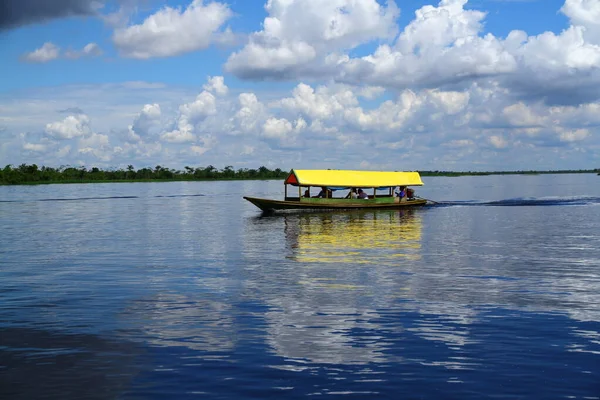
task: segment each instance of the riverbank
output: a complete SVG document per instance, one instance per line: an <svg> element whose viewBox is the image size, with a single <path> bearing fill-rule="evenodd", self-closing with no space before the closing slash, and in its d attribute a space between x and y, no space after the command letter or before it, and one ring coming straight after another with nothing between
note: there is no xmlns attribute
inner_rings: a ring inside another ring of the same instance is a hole
<svg viewBox="0 0 600 400"><path fill-rule="evenodd" d="M7 166L0 170L0 185L19 185L105 183L120 182L124 183L141 182L211 181L224 180L281 180L286 178L289 172L279 169L271 170L263 166L257 169L242 169L234 170L230 165L221 170L212 166L196 168L187 167L183 170L175 170L158 166L153 169L147 168L136 170L131 165L125 170L101 170L95 167L88 170L84 167L68 167L54 168L23 164L18 167ZM422 177L442 176L447 177L474 176L505 175L528 175L590 173L600 174L600 169L590 169L588 170L565 170L543 171L525 170L511 171L418 171Z"/></svg>

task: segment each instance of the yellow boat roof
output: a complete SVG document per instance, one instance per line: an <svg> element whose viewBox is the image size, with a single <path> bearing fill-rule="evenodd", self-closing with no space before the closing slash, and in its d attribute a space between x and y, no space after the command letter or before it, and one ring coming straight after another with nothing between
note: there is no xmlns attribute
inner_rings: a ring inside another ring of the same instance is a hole
<svg viewBox="0 0 600 400"><path fill-rule="evenodd" d="M361 187L365 188L399 186L421 186L423 183L418 172L400 172L341 170L296 170L294 168L284 182L295 186L317 186L340 187Z"/></svg>

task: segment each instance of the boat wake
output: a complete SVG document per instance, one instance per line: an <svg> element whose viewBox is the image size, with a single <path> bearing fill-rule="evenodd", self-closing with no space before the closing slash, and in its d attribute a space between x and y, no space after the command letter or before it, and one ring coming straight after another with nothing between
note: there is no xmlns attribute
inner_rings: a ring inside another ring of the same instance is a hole
<svg viewBox="0 0 600 400"><path fill-rule="evenodd" d="M448 201L436 202L433 207L467 206L541 206L579 206L600 205L600 197L581 196L579 197L557 197L535 198L517 198L494 201L479 201L475 200L463 201Z"/></svg>

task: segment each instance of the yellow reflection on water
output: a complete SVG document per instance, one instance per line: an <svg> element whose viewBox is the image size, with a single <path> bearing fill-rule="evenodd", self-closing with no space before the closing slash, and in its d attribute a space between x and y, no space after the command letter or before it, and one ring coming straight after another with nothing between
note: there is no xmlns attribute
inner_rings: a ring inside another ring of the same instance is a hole
<svg viewBox="0 0 600 400"><path fill-rule="evenodd" d="M387 262L396 259L420 260L421 256L422 217L417 210L407 210L382 211L342 213L306 214L287 216L285 221L286 231L286 236L291 247L293 256L297 261L325 263L350 263L369 264Z"/></svg>

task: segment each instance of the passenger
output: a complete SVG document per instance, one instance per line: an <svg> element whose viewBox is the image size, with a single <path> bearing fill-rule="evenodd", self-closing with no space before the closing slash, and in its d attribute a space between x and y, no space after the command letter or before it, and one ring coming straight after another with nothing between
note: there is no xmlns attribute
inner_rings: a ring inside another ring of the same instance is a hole
<svg viewBox="0 0 600 400"><path fill-rule="evenodd" d="M404 186L400 186L399 189L400 190L396 192L396 196L400 198L401 200L406 197L406 187Z"/></svg>
<svg viewBox="0 0 600 400"><path fill-rule="evenodd" d="M368 196L362 189L358 189L358 199L368 199Z"/></svg>
<svg viewBox="0 0 600 400"><path fill-rule="evenodd" d="M409 200L411 200L415 198L415 194L414 189L410 188L407 188L406 191L406 195Z"/></svg>
<svg viewBox="0 0 600 400"><path fill-rule="evenodd" d="M306 189L304 193L304 196L302 197L309 198L310 196L310 194L309 189Z"/></svg>
<svg viewBox="0 0 600 400"><path fill-rule="evenodd" d="M328 196L328 194L332 193L326 187L321 187L321 190L316 197L319 198L327 198Z"/></svg>
<svg viewBox="0 0 600 400"><path fill-rule="evenodd" d="M346 198L353 199L357 198L357 193L356 188L352 188L346 197Z"/></svg>

